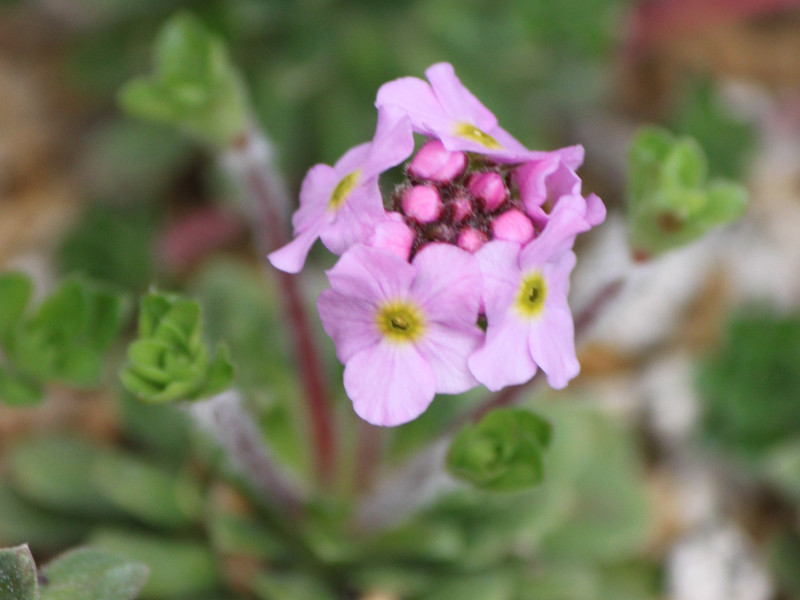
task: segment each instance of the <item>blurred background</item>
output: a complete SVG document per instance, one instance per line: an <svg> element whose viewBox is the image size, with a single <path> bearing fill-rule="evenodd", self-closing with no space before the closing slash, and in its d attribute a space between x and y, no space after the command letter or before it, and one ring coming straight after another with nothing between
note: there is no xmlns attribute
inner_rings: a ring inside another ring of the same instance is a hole
<svg viewBox="0 0 800 600"><path fill-rule="evenodd" d="M0 269L22 269L35 277L40 295L62 275L77 271L136 294L152 284L189 291L205 302L211 336L229 339L246 386L287 378L285 352L264 334L278 326L270 290L259 277L246 224L232 206L236 191L209 152L171 129L123 116L115 98L123 83L150 70L152 45L162 23L179 10L190 10L227 41L250 90L255 112L293 195L311 164L335 161L345 150L371 137L375 125L374 96L382 82L406 75L419 76L433 62L450 61L465 85L497 115L501 124L530 148L547 149L578 143L585 145L584 190L598 192L610 209L609 221L582 247L581 265L574 279L575 300L625 263L624 222L628 144L637 127L651 122L696 139L707 152L710 175L742 181L750 191L751 205L744 220L650 264L640 265L612 311L599 321L581 352L582 375L568 393L538 400L564 424L565 465L581 461L580 494L569 486L571 513L553 509L566 501L553 497L539 524L543 556L557 566L540 583L548 593L528 598L668 598L672 600L759 600L800 598L800 3L796 0L396 0L390 3L348 0L0 0ZM42 517L50 497L29 481L40 434L57 432L108 443L159 447L112 385L85 393L55 387L44 405L23 409L0 406L0 546L28 540L43 557L93 530L86 513ZM262 401L261 419L277 445L292 446L286 408L272 398ZM438 416L395 436L399 457ZM590 405L603 416L588 425L568 416L571 404Z"/></svg>

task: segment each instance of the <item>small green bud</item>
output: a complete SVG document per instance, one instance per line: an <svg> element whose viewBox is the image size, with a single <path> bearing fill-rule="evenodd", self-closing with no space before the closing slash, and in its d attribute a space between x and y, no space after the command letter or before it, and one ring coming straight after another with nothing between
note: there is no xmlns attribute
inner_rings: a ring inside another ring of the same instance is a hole
<svg viewBox="0 0 800 600"><path fill-rule="evenodd" d="M227 146L245 133L249 115L249 104L241 77L231 62L224 42L205 27L199 19L187 12L175 16L165 24L156 42L154 53L154 72L152 76L136 78L123 87L119 95L119 101L123 109L132 115L173 125L214 146Z"/></svg>
<svg viewBox="0 0 800 600"><path fill-rule="evenodd" d="M0 600L34 600L38 599L37 572L35 563L27 544L13 548L6 548L0 549Z"/></svg>
<svg viewBox="0 0 800 600"><path fill-rule="evenodd" d="M735 220L743 214L747 206L747 192L742 186L732 182L719 180L707 182L708 170L706 157L701 147L691 137L676 138L666 130L648 127L642 129L633 140L629 155L629 202L628 209L629 239L635 256L651 257L681 246L700 238L715 227Z"/></svg>
<svg viewBox="0 0 800 600"><path fill-rule="evenodd" d="M203 339L201 310L198 302L173 295L152 292L141 299L138 329L140 337L129 345L127 354L128 363L119 376L127 390L144 400L156 403L209 397L225 389L232 383L234 372L226 347L220 344L214 357L209 360L209 351Z"/></svg>
<svg viewBox="0 0 800 600"><path fill-rule="evenodd" d="M466 427L455 437L448 452L447 465L452 474L466 480L483 489L502 491L513 491L526 488L541 482L543 475L543 452L549 445L551 437L551 425L533 413L520 409L498 409L488 414L476 425Z"/></svg>

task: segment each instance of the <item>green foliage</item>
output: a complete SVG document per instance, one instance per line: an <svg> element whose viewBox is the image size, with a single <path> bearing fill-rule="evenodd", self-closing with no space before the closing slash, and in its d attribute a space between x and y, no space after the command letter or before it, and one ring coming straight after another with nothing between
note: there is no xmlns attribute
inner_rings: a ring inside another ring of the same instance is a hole
<svg viewBox="0 0 800 600"><path fill-rule="evenodd" d="M138 596L148 577L148 569L144 564L129 561L121 557L92 548L79 548L61 555L41 569L41 573L45 582L40 589L40 600L132 600Z"/></svg>
<svg viewBox="0 0 800 600"><path fill-rule="evenodd" d="M79 387L89 387L99 384L103 374L103 359L105 351L112 343L122 324L126 311L126 306L122 296L78 278L67 279L31 313L27 309L33 287L27 277L21 273L7 272L0 275L0 341L7 365L0 365L0 400L13 405L33 404L42 398L41 386L49 381L63 382Z"/></svg>
<svg viewBox="0 0 800 600"><path fill-rule="evenodd" d="M87 208L74 227L63 240L59 255L61 270L66 273L81 272L95 280L106 282L128 290L144 290L153 277L153 244L155 235L156 221L148 210L139 205L130 207L97 203Z"/></svg>
<svg viewBox="0 0 800 600"><path fill-rule="evenodd" d="M689 243L703 236L714 227L736 220L743 214L747 206L747 192L742 186L725 180L707 181L707 161L702 149L691 137L676 138L665 130L649 127L641 130L634 139L629 154L628 217L630 243L635 254L649 257Z"/></svg>
<svg viewBox="0 0 800 600"><path fill-rule="evenodd" d="M449 470L458 477L466 480L483 489L503 491L519 490L540 483L543 476L543 453L550 443L551 425L532 413L519 409L497 409L488 414L476 425L466 427L455 437L448 452L447 463Z"/></svg>
<svg viewBox="0 0 800 600"><path fill-rule="evenodd" d="M705 427L707 435L723 448L743 456L760 457L779 443L789 443L797 439L797 433L800 429L800 405L797 400L800 387L800 370L797 366L798 349L800 345L800 315L779 316L767 313L751 313L734 316L727 329L724 345L703 365L698 377L698 385L706 404ZM788 445L783 452L790 452Z"/></svg>
<svg viewBox="0 0 800 600"><path fill-rule="evenodd" d="M150 576L141 594L143 599L158 600L207 593L217 589L222 583L215 558L211 550L202 542L189 541L170 539L115 529L102 529L95 532L89 540L90 545L136 562L144 564L149 568Z"/></svg>
<svg viewBox="0 0 800 600"><path fill-rule="evenodd" d="M37 600L38 596L36 565L27 545L17 547L0 549L0 600Z"/></svg>
<svg viewBox="0 0 800 600"><path fill-rule="evenodd" d="M249 109L245 90L238 73L231 62L224 42L206 28L198 18L185 13L173 17L161 30L154 51L154 73L151 77L134 79L121 90L119 100L124 110L133 115L170 124L214 146L228 146L246 131Z"/></svg>
<svg viewBox="0 0 800 600"><path fill-rule="evenodd" d="M725 106L718 100L711 82L707 80L702 80L693 84L672 121L676 133L693 137L706 150L711 176L734 178L741 177L747 159L754 149L755 143L755 128L752 124L735 118Z"/></svg>
<svg viewBox="0 0 800 600"><path fill-rule="evenodd" d="M150 292L141 299L138 329L138 339L129 345L127 355L128 363L120 375L123 384L128 391L145 401L156 403L205 398L220 392L230 386L234 373L233 366L229 359L226 346L220 344L212 358L203 337L203 328L200 305L195 301L182 298L176 295Z"/></svg>

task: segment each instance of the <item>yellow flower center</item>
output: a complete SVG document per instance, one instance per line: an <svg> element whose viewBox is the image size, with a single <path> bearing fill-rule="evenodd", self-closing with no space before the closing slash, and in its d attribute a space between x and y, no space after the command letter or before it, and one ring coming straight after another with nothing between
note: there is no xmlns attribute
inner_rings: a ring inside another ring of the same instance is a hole
<svg viewBox="0 0 800 600"><path fill-rule="evenodd" d="M426 328L425 320L419 308L410 302L402 300L394 300L381 305L376 315L376 322L379 330L388 340L396 342L414 342L422 336Z"/></svg>
<svg viewBox="0 0 800 600"><path fill-rule="evenodd" d="M456 125L455 134L460 137L477 143L489 149L501 149L502 147L500 143L491 136L473 125L466 123L461 123Z"/></svg>
<svg viewBox="0 0 800 600"><path fill-rule="evenodd" d="M350 194L358 183L360 176L360 170L355 170L347 175L338 182L331 195L328 206L328 209L334 211L338 210L345 202Z"/></svg>
<svg viewBox="0 0 800 600"><path fill-rule="evenodd" d="M514 307L519 314L524 317L531 318L540 314L543 309L547 291L546 282L539 271L530 273L523 277L514 303Z"/></svg>

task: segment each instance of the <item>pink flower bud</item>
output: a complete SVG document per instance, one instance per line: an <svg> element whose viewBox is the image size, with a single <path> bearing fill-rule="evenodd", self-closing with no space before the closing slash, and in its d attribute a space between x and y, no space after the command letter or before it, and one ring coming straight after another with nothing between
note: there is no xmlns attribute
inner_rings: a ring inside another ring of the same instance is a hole
<svg viewBox="0 0 800 600"><path fill-rule="evenodd" d="M494 219L491 224L491 230L494 238L502 240L513 241L524 244L536 237L533 225L530 219L523 213L516 209L511 209L503 213Z"/></svg>
<svg viewBox="0 0 800 600"><path fill-rule="evenodd" d="M391 253L404 260L408 260L413 243L415 239L415 233L405 222L401 214L392 212L387 215L388 219L378 224L375 228L370 240L371 246Z"/></svg>
<svg viewBox="0 0 800 600"><path fill-rule="evenodd" d="M420 223L429 223L438 219L441 213L443 207L441 199L438 192L434 187L425 185L426 186L414 186L404 191L401 204L405 214Z"/></svg>
<svg viewBox="0 0 800 600"><path fill-rule="evenodd" d="M441 141L435 140L425 144L416 154L409 165L409 174L417 178L442 183L447 183L451 182L464 171L467 164L467 156L462 152L451 152L445 149Z"/></svg>
<svg viewBox="0 0 800 600"><path fill-rule="evenodd" d="M466 195L458 195L449 202L448 206L450 210L451 218L453 222L457 223L467 220L473 213L472 201Z"/></svg>
<svg viewBox="0 0 800 600"><path fill-rule="evenodd" d="M468 189L476 198L480 199L484 207L488 211L493 211L499 208L508 198L508 194L501 174L490 172L486 173L475 173L469 178Z"/></svg>
<svg viewBox="0 0 800 600"><path fill-rule="evenodd" d="M458 237L457 242L458 247L459 247L470 252L475 252L489 240L486 234L479 230L472 228L467 228L462 230Z"/></svg>

